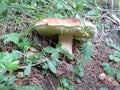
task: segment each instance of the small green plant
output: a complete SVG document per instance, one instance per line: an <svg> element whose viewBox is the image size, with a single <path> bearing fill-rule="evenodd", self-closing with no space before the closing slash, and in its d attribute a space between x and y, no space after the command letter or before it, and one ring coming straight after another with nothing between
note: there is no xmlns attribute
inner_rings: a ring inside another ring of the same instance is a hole
<svg viewBox="0 0 120 90"><path fill-rule="evenodd" d="M114 76L119 83L120 81L120 71L115 69L112 67L107 63L103 63L103 68L106 73L111 76Z"/></svg>
<svg viewBox="0 0 120 90"><path fill-rule="evenodd" d="M114 53L109 56L109 59L115 62L120 62L120 52L119 51L115 51Z"/></svg>
<svg viewBox="0 0 120 90"><path fill-rule="evenodd" d="M14 72L13 71L18 69L19 67L19 60L18 59L21 53L22 52L16 51L18 50L13 50L12 53L11 53L7 55L3 54L5 53L0 53L0 69L4 68L10 72Z"/></svg>
<svg viewBox="0 0 120 90"><path fill-rule="evenodd" d="M110 55L109 56L109 60L112 61L117 62L115 63L120 62L120 48L116 45L112 43L107 42L106 45L114 49L114 53ZM115 69L112 67L107 63L103 63L103 69L105 70L107 74L111 76L115 76L117 81L120 82L120 71Z"/></svg>
<svg viewBox="0 0 120 90"><path fill-rule="evenodd" d="M56 67L60 64L59 57L60 53L64 54L67 58L71 58L72 57L70 53L69 55L69 52L65 51L67 50L61 49L61 44L57 44L55 48L49 46L44 48L43 48L45 52L49 54L50 56L49 60L48 58L47 61L43 66L44 69L48 69L49 68L53 73L57 73Z"/></svg>
<svg viewBox="0 0 120 90"><path fill-rule="evenodd" d="M115 75L116 72L114 68L112 67L107 63L103 63L103 68L106 72L107 74L111 76Z"/></svg>
<svg viewBox="0 0 120 90"><path fill-rule="evenodd" d="M71 81L69 79L65 78L61 78L60 81L61 85L62 84L64 88L68 89L70 87L71 83Z"/></svg>

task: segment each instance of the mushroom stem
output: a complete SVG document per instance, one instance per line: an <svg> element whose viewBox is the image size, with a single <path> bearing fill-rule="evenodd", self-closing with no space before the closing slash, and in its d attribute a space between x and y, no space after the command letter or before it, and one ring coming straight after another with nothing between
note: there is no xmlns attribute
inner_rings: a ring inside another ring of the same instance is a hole
<svg viewBox="0 0 120 90"><path fill-rule="evenodd" d="M62 44L62 48L65 49L67 49L70 54L72 54L72 45L73 39L73 35L64 34L60 34L58 35L59 43Z"/></svg>

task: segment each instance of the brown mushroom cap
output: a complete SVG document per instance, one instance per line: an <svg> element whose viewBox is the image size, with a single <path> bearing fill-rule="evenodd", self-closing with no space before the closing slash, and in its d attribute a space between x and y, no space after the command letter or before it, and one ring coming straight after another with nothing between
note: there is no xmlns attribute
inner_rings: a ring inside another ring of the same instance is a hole
<svg viewBox="0 0 120 90"><path fill-rule="evenodd" d="M95 26L95 25L88 21L86 21L84 22L86 26L88 26L91 28L86 32L84 31L82 26L83 26L79 19L71 18L67 19L53 18L48 18L44 19L40 21L36 24L35 23L35 28L38 32L38 33L43 35L46 36L51 36L59 34L72 34L74 38L90 38L94 37L97 32L97 30Z"/></svg>
<svg viewBox="0 0 120 90"><path fill-rule="evenodd" d="M84 29L83 31L83 26L79 19L71 18L67 19L53 18L47 18L45 19L44 19L40 21L36 24L35 23L35 28L39 34L46 36L49 36L47 37L51 36L58 35L58 39L59 43L63 44L62 45L62 48L67 49L69 52L70 53L72 54L72 44L73 38L90 38L94 37L97 32L97 30L95 26L95 24L94 26L91 22L87 21L84 21L85 25L88 26L89 26L89 30L85 31Z"/></svg>

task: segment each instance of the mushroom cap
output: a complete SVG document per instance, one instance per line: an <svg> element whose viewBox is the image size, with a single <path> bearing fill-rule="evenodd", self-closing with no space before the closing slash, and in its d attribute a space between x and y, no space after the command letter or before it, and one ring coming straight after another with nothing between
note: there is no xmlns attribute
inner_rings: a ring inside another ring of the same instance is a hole
<svg viewBox="0 0 120 90"><path fill-rule="evenodd" d="M94 37L97 32L96 26L90 22L88 21L84 21L85 25L89 27L89 30L88 31L84 31L83 28L83 26L79 19L73 18L62 19L60 18L47 18L39 21L35 24L35 28L39 34L46 36L52 36L60 34L70 34L70 35L72 34L74 38L90 38Z"/></svg>

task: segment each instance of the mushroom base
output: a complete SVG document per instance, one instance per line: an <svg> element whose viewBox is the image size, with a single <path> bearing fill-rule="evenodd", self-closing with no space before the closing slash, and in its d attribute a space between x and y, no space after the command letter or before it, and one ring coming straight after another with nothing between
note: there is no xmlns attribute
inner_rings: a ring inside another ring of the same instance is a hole
<svg viewBox="0 0 120 90"><path fill-rule="evenodd" d="M62 46L63 49L67 49L71 55L72 53L72 45L73 39L73 35L60 34L58 37L60 45L61 43L62 45Z"/></svg>

